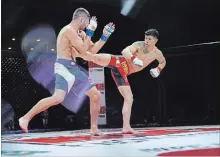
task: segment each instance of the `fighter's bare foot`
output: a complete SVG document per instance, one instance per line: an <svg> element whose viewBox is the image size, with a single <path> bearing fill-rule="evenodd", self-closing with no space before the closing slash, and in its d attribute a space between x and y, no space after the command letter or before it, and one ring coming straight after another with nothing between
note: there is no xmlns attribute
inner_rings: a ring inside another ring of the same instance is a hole
<svg viewBox="0 0 220 157"><path fill-rule="evenodd" d="M135 129L129 128L123 128L122 130L122 134L139 134L140 132L133 130Z"/></svg>
<svg viewBox="0 0 220 157"><path fill-rule="evenodd" d="M24 132L27 133L28 133L28 128L29 120L28 120L23 117L22 116L19 120L19 125Z"/></svg>
<svg viewBox="0 0 220 157"><path fill-rule="evenodd" d="M93 130L93 127L90 131L91 136L103 136L104 135L98 128L94 128Z"/></svg>

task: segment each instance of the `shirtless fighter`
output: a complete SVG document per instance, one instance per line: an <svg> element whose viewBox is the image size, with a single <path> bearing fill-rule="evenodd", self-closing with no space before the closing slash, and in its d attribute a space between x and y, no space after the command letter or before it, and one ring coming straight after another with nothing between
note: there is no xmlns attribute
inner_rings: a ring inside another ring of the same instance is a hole
<svg viewBox="0 0 220 157"><path fill-rule="evenodd" d="M56 77L54 94L50 97L42 99L27 113L19 119L19 124L24 132L28 132L28 125L30 120L37 114L45 110L54 105L60 104L64 99L72 87L74 90L76 95L82 93L87 95L90 99L91 130L90 131L91 135L102 135L101 131L98 129L97 122L100 109L100 92L96 88L93 83L90 82L88 76L84 72L80 70L79 65L76 64L75 59L79 54L72 51L72 46L81 46L84 51L89 51L92 53L97 53L103 46L111 34L114 30L114 24L110 23L103 29L103 34L98 42L92 44L91 39L97 26L96 18L94 16L90 21L90 14L85 8L79 8L73 13L73 17L71 23L64 27L60 32L57 38L57 58L54 71ZM86 35L82 41L82 31L87 27ZM74 43L79 40L82 43Z"/></svg>
<svg viewBox="0 0 220 157"><path fill-rule="evenodd" d="M91 61L102 66L107 66L111 68L111 72L119 91L124 98L124 102L122 111L123 117L123 127L122 132L126 134L138 133L130 127L130 118L133 101L133 95L128 81L127 76L131 74L142 70L155 60L158 60L159 64L156 68L150 70L150 74L155 78L159 76L161 71L166 66L166 61L162 53L156 46L158 39L159 35L158 31L154 29L150 29L145 32L145 40L136 42L129 46L124 49L121 56L116 56L108 54L93 54L89 52L84 52L83 47L76 43L75 49L72 50L77 52L75 53L80 53L81 57L86 60Z"/></svg>

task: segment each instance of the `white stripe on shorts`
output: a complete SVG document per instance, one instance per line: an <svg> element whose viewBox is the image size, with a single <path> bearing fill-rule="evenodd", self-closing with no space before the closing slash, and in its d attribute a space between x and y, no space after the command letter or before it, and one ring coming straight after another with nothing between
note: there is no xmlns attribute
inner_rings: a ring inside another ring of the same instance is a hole
<svg viewBox="0 0 220 157"><path fill-rule="evenodd" d="M68 92L69 92L75 81L75 76L69 72L67 68L62 64L56 62L55 65L54 73L57 74L61 75L66 80L68 84Z"/></svg>

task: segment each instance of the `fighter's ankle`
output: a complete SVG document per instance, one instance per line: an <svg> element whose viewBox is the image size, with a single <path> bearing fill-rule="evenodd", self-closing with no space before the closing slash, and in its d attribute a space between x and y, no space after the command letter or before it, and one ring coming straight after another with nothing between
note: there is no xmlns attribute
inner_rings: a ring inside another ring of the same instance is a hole
<svg viewBox="0 0 220 157"><path fill-rule="evenodd" d="M124 124L123 129L131 129L131 126L129 125L125 125Z"/></svg>
<svg viewBox="0 0 220 157"><path fill-rule="evenodd" d="M93 129L98 129L98 126L96 125L91 125L90 128Z"/></svg>
<svg viewBox="0 0 220 157"><path fill-rule="evenodd" d="M24 120L29 122L31 119L30 117L24 116L20 118L20 120Z"/></svg>

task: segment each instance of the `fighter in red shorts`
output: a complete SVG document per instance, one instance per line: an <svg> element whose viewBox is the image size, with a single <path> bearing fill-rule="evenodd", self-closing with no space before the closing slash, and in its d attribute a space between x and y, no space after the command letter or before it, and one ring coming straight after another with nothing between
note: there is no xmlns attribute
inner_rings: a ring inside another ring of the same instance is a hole
<svg viewBox="0 0 220 157"><path fill-rule="evenodd" d="M133 101L133 95L128 81L127 76L131 74L142 70L155 60L158 60L159 64L156 68L150 70L150 74L155 78L159 76L161 71L166 66L166 61L162 53L156 46L158 40L159 34L156 29L150 29L145 32L145 40L136 42L129 46L124 49L121 56L114 56L114 55L99 53L101 54L93 54L89 52L81 51L83 49L77 48L72 51L78 51L78 52L82 58L88 61L93 61L93 62L102 66L106 66L111 68L112 75L117 86L120 92L124 99L123 110L122 108L123 120L123 127L122 132L126 134L138 133L130 127L130 120L131 112Z"/></svg>

